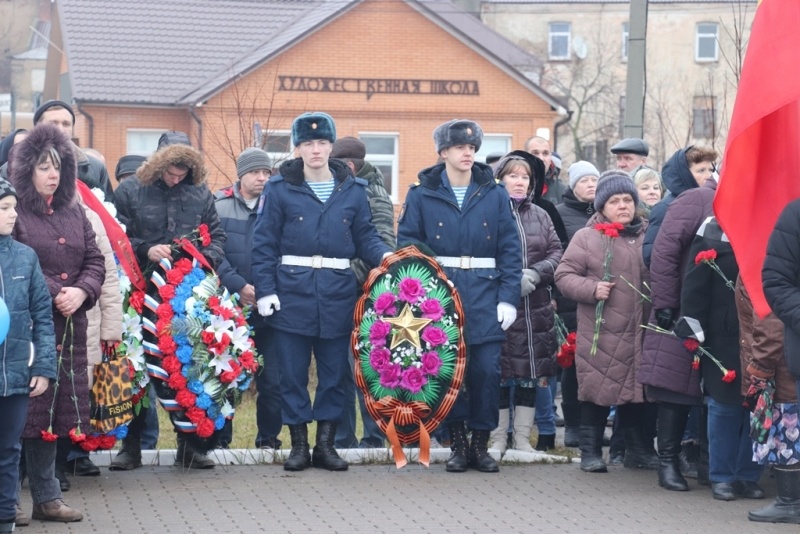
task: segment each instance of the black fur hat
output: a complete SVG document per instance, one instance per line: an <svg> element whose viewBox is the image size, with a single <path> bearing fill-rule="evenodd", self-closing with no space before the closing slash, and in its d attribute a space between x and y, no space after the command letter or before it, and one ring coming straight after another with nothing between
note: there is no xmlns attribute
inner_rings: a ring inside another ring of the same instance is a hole
<svg viewBox="0 0 800 534"><path fill-rule="evenodd" d="M324 139L329 140L333 144L336 140L336 133L335 122L331 116L323 112L308 112L302 114L294 119L292 126L292 143L296 146L303 142L318 139Z"/></svg>
<svg viewBox="0 0 800 534"><path fill-rule="evenodd" d="M47 211L48 205L44 198L37 192L33 183L33 178L37 163L41 155L52 148L57 152L60 158L60 181L49 207L55 210L73 203L76 197L77 161L72 142L57 126L44 123L35 126L25 140L15 146L11 154L9 180L17 191L20 208L32 212L43 213Z"/></svg>
<svg viewBox="0 0 800 534"><path fill-rule="evenodd" d="M463 119L454 119L438 126L433 133L437 153L452 146L467 144L474 145L476 152L480 149L483 137L483 132L480 126L474 121Z"/></svg>

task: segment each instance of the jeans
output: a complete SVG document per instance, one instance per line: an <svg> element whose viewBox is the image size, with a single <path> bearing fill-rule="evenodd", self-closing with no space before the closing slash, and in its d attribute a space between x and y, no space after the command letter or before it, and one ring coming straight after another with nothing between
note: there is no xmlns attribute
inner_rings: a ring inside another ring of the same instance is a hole
<svg viewBox="0 0 800 534"><path fill-rule="evenodd" d="M59 481L55 476L55 466L57 446L55 442L49 442L36 438L24 439L25 460L30 489L34 504L40 504L62 498Z"/></svg>
<svg viewBox="0 0 800 534"><path fill-rule="evenodd" d="M367 410L363 394L360 388L356 387L354 379L354 369L355 361L351 350L349 356L350 367L349 371L345 371L343 382L346 397L344 410L338 424L335 439L335 448L381 448L385 446L385 437ZM359 407L362 418L363 436L359 443L356 433L356 400L358 400Z"/></svg>
<svg viewBox="0 0 800 534"><path fill-rule="evenodd" d="M23 431L27 417L28 395L20 394L0 398L0 448L0 521L11 519L15 518L16 510L15 506L17 501L19 487L19 471L18 467L20 458L21 446L20 437Z"/></svg>
<svg viewBox="0 0 800 534"><path fill-rule="evenodd" d="M557 381L555 377L550 377L548 386L542 387L538 383L536 387L535 414L534 420L538 430L539 435L552 435L556 434L555 416L553 398L553 386L557 386Z"/></svg>
<svg viewBox="0 0 800 534"><path fill-rule="evenodd" d="M272 344L272 330L265 327L255 329L254 340L258 353L263 355L264 361L263 367L255 378L258 395L256 403L257 434L255 440L256 449L266 446L274 448L279 448L281 444L278 438L282 427L280 383L280 372L277 355Z"/></svg>
<svg viewBox="0 0 800 534"><path fill-rule="evenodd" d="M709 397L708 402L709 475L711 483L742 481L759 482L763 467L752 461L752 443L749 435L750 423L750 412L740 404L720 403Z"/></svg>
<svg viewBox="0 0 800 534"><path fill-rule="evenodd" d="M151 386L148 391L149 407L144 416L144 425L141 434L141 449L156 449L159 437L159 425L157 411L156 412L157 399L154 387Z"/></svg>

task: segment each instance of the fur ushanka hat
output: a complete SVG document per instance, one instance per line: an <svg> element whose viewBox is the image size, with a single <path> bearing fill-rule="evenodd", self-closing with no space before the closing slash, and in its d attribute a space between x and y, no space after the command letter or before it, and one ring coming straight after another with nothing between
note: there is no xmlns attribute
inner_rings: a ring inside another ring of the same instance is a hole
<svg viewBox="0 0 800 534"><path fill-rule="evenodd" d="M336 133L335 122L331 116L323 112L308 112L302 114L294 119L292 126L292 143L296 146L303 142L318 139L324 139L329 140L333 144L336 140Z"/></svg>
<svg viewBox="0 0 800 534"><path fill-rule="evenodd" d="M469 144L474 145L476 153L480 149L483 137L483 132L480 126L474 121L463 119L454 119L438 126L433 133L437 153L452 146Z"/></svg>

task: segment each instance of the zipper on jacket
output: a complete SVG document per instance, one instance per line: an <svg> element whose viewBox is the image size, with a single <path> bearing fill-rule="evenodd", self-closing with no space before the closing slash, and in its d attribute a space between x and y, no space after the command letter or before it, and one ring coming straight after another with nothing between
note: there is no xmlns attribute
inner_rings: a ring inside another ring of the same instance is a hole
<svg viewBox="0 0 800 534"><path fill-rule="evenodd" d="M532 322L530 317L529 296L522 297L526 328L526 334L528 349L530 357L530 367L532 378L536 380L535 355L532 326ZM522 269L528 268L527 259L527 242L525 232L517 206L512 200L511 205L520 242L522 249Z"/></svg>

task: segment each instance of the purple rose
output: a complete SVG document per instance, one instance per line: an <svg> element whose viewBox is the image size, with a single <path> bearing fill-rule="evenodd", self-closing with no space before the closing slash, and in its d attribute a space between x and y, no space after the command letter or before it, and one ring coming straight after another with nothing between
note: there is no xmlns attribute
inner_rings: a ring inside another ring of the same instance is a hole
<svg viewBox="0 0 800 534"><path fill-rule="evenodd" d="M370 353L369 357L370 365L377 371L381 371L389 364L391 356L391 352L383 346L379 348L374 348Z"/></svg>
<svg viewBox="0 0 800 534"><path fill-rule="evenodd" d="M392 315L396 315L397 311L394 305L396 301L396 298L394 294L390 292L384 292L375 300L373 308L378 315L384 315L388 314Z"/></svg>
<svg viewBox="0 0 800 534"><path fill-rule="evenodd" d="M369 339L373 346L382 347L386 345L386 338L389 334L392 328L390 324L379 320L371 325L369 335Z"/></svg>
<svg viewBox="0 0 800 534"><path fill-rule="evenodd" d="M420 281L418 279L410 278L405 278L400 281L398 288L398 294L400 299L409 303L415 303L423 296L425 292Z"/></svg>
<svg viewBox="0 0 800 534"><path fill-rule="evenodd" d="M421 303L420 308L423 317L427 319L431 319L433 321L439 321L444 314L444 310L439 300L437 299L426 299Z"/></svg>
<svg viewBox="0 0 800 534"><path fill-rule="evenodd" d="M437 375L442 365L442 361L437 353L432 351L422 353L421 361L422 365L422 370L425 375Z"/></svg>
<svg viewBox="0 0 800 534"><path fill-rule="evenodd" d="M434 347L446 344L448 340L446 333L441 329L437 327L428 327L423 330L422 339Z"/></svg>
<svg viewBox="0 0 800 534"><path fill-rule="evenodd" d="M390 389L395 389L401 384L402 370L400 366L396 364L387 364L380 373L380 382L381 386Z"/></svg>
<svg viewBox="0 0 800 534"><path fill-rule="evenodd" d="M400 385L412 393L419 393L423 386L427 383L427 379L422 371L415 367L411 367L403 371Z"/></svg>

